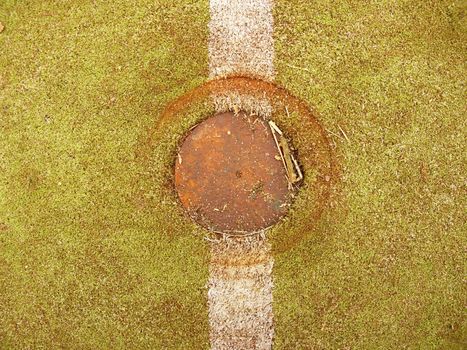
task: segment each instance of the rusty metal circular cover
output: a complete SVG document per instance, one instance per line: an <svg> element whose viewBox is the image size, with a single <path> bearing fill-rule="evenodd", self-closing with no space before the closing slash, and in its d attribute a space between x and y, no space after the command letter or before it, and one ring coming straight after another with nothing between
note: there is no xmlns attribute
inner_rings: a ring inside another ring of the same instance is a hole
<svg viewBox="0 0 467 350"><path fill-rule="evenodd" d="M205 120L189 132L181 146L175 162L175 186L182 204L192 219L210 230L228 233L245 233L257 231L271 226L286 214L291 196L284 167L270 128L266 121L254 115L250 116L243 112L236 113L228 112L217 114Z"/></svg>

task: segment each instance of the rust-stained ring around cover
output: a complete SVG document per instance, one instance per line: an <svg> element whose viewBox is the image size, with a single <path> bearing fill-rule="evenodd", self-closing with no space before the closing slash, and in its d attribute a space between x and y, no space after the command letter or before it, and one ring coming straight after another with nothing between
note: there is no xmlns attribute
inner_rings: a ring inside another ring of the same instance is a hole
<svg viewBox="0 0 467 350"><path fill-rule="evenodd" d="M283 130L293 141L297 148L300 161L305 173L305 185L309 188L311 187L316 198L304 208L292 208L296 210L308 210L306 220L294 221L292 216L287 229L272 230L271 240L273 244L273 253L279 253L287 250L295 245L306 235L312 232L318 220L329 203L333 185L338 180L338 168L336 162L336 158L324 128L322 127L314 113L305 102L294 96L285 89L273 83L246 76L231 76L208 81L178 98L169 104L162 113L155 124L149 129L145 140L138 148L138 155L144 160L149 160L156 141L156 134L165 128L167 124L180 120L191 106L204 101L209 102L213 96L227 95L231 94L246 95L259 99L267 99L272 107L274 117L277 113L298 114L300 118L300 127L289 130L281 126ZM172 183L174 183L174 174L172 174ZM308 172L314 175L309 177Z"/></svg>

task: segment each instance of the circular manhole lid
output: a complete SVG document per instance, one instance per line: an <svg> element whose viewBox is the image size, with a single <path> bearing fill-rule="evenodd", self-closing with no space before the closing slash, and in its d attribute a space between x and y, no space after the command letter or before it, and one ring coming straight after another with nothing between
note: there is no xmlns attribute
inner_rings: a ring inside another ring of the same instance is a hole
<svg viewBox="0 0 467 350"><path fill-rule="evenodd" d="M245 233L257 231L273 225L287 212L292 193L289 188L286 172L279 151L268 123L259 117L241 112L237 113L227 112L217 114L207 119L191 130L181 145L175 164L175 186L182 204L190 216L201 225L216 232L235 233Z"/></svg>

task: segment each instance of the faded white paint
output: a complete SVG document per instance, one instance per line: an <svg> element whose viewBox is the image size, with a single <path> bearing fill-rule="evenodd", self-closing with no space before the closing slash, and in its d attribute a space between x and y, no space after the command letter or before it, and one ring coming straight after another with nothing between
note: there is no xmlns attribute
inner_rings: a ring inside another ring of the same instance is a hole
<svg viewBox="0 0 467 350"><path fill-rule="evenodd" d="M273 260L270 254L270 248L267 242L260 237L256 236L247 240L242 240L230 238L221 243L211 245L212 258L210 268L209 289L208 293L210 325L210 337L212 349L220 350L233 349L271 349L273 336L273 324L272 293L273 283L272 276Z"/></svg>
<svg viewBox="0 0 467 350"><path fill-rule="evenodd" d="M210 11L211 19L209 25L210 36L208 45L210 78L232 74L251 74L270 80L274 79L275 73L273 62L274 60L272 0L210 0Z"/></svg>
<svg viewBox="0 0 467 350"><path fill-rule="evenodd" d="M272 277L273 261L269 244L262 234L245 238L228 238L216 243L211 243L211 260L208 297L211 347L215 350L252 349L271 349L274 335L272 301L273 281ZM268 80L273 80L275 75L274 64L272 0L210 0L211 19L209 25L210 34L208 42L210 78L231 75L252 75ZM253 101L251 96L235 96L214 97L219 112L230 106L254 108L263 115L270 115L270 105L265 101Z"/></svg>

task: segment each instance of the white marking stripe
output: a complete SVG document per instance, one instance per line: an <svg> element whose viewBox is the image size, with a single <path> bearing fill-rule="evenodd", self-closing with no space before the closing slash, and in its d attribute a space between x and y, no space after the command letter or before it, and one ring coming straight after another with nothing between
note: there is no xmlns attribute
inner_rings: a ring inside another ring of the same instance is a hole
<svg viewBox="0 0 467 350"><path fill-rule="evenodd" d="M252 349L271 349L273 340L272 277L273 259L270 253L270 245L260 236L243 239L229 238L219 243L211 243L211 259L208 296L211 346L213 350ZM209 58L210 78L235 74L259 76L267 80L273 80L275 75L274 62L272 0L210 0L211 19L209 25ZM269 114L271 108L265 105L265 101L256 101L260 110ZM223 96L214 100L218 107L229 103ZM252 100L249 96L241 96L249 106Z"/></svg>
<svg viewBox="0 0 467 350"><path fill-rule="evenodd" d="M255 242L226 241L216 245L211 245L212 262L210 268L209 290L208 294L210 326L210 337L212 349L220 350L235 349L272 349L273 327L272 292L273 285L272 276L273 260L270 254L269 245L258 237ZM250 257L264 255L263 261L252 263L248 265L234 265L235 260L244 255L246 261ZM215 260L221 258L222 264ZM229 262L233 265L228 266Z"/></svg>
<svg viewBox="0 0 467 350"><path fill-rule="evenodd" d="M272 0L210 0L210 9L211 19L209 25L210 34L209 39L209 65L211 78L231 74L252 74L270 80L274 78L275 74L273 62L274 58L273 33Z"/></svg>

